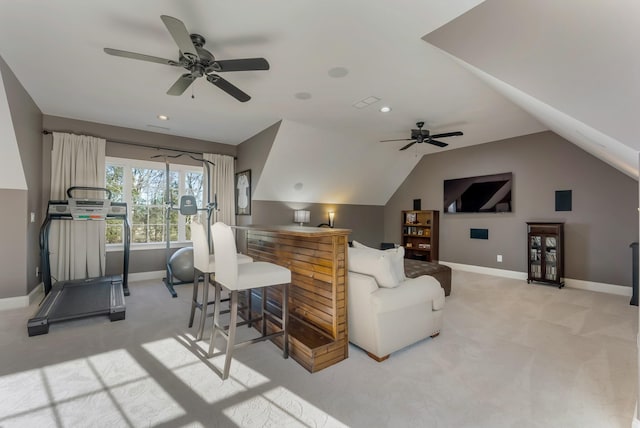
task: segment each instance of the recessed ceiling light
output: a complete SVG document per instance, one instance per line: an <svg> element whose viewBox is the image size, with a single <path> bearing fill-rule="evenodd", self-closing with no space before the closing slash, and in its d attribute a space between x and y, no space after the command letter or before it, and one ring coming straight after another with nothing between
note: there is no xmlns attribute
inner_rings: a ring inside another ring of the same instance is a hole
<svg viewBox="0 0 640 428"><path fill-rule="evenodd" d="M165 115L160 114L160 115L156 116L158 117L158 119L165 121L169 120L169 117Z"/></svg>
<svg viewBox="0 0 640 428"><path fill-rule="evenodd" d="M387 106L384 106L380 108L380 112L386 113L391 111L392 110L391 108Z"/></svg>

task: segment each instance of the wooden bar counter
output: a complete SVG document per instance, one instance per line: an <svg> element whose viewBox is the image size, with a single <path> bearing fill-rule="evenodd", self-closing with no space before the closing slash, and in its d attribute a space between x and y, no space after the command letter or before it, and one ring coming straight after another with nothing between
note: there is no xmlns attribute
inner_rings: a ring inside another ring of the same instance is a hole
<svg viewBox="0 0 640 428"><path fill-rule="evenodd" d="M295 226L238 226L237 229L245 229L247 242L247 253L256 261L268 261L291 269L292 277L289 298L289 344L291 357L312 373L332 365L348 357L347 298L347 254L349 230ZM280 287L270 287L267 296L267 304L280 312ZM261 293L255 290L252 294L252 307L260 303ZM269 330L275 330L275 326L269 326ZM275 341L281 347L281 339Z"/></svg>

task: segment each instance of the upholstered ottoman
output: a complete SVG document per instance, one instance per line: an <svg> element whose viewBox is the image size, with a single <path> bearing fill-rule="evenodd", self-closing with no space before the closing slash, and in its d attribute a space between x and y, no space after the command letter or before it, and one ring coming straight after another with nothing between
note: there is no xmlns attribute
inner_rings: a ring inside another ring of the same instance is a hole
<svg viewBox="0 0 640 428"><path fill-rule="evenodd" d="M451 268L447 266L436 263L404 258L405 274L407 278L415 278L422 275L428 275L433 277L438 280L445 292L445 296L449 296L451 292Z"/></svg>

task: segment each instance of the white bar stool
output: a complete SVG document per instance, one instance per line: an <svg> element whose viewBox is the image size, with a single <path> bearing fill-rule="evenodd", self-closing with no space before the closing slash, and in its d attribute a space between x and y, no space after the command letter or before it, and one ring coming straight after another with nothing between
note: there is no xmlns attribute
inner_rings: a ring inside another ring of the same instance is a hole
<svg viewBox="0 0 640 428"><path fill-rule="evenodd" d="M275 264L266 262L256 262L244 264L239 264L235 262L237 251L234 235L231 228L222 222L217 222L212 227L213 243L217 261L217 268L215 278L214 323L208 355L209 358L213 356L215 338L219 332L227 341L225 361L222 379L228 378L233 349L281 336L283 336L283 358L288 358L288 291L291 280L291 270ZM235 344L238 309L238 292L246 290L249 295L252 288L262 288L261 318L248 322L261 321L261 336L257 338ZM282 284L281 318L266 311L266 287ZM220 301L221 291L223 287L230 292L230 318L228 326L221 326L220 321ZM280 323L281 330L271 334L266 334L267 327L266 320L267 316Z"/></svg>
<svg viewBox="0 0 640 428"><path fill-rule="evenodd" d="M196 340L201 340L204 332L205 323L207 315L207 306L215 302L207 300L211 274L215 274L216 264L215 254L210 254L210 241L207 235L205 226L194 219L191 225L191 238L193 242L194 274L194 280L192 301L189 324L189 328L192 327L196 308L201 311L199 327L196 336ZM241 254L237 254L237 264L254 262L251 257ZM203 283L202 300L198 301L200 278L200 272L203 277ZM229 300L225 298L223 301Z"/></svg>

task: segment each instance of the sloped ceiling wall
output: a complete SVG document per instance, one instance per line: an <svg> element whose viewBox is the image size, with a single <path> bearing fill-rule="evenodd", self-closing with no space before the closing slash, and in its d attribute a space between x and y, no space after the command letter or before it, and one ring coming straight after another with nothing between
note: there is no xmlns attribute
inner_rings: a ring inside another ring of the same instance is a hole
<svg viewBox="0 0 640 428"><path fill-rule="evenodd" d="M384 205L419 160L419 156L389 156L388 148L379 144L371 144L370 140L361 135L316 128L309 125L283 119L254 193L254 200L287 201L366 205Z"/></svg>
<svg viewBox="0 0 640 428"><path fill-rule="evenodd" d="M0 188L5 189L13 189L26 190L27 187L25 175L23 169L12 119L4 84L2 73L0 73Z"/></svg>
<svg viewBox="0 0 640 428"><path fill-rule="evenodd" d="M640 56L636 53L640 42L640 29L637 19L640 14L640 2L632 0L611 1L603 0L571 0L558 2L553 0L488 0L422 38L460 60L468 69L560 135L636 179L638 175L638 151L640 147L637 113L640 109Z"/></svg>

